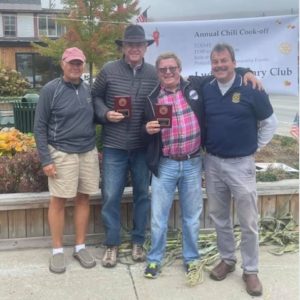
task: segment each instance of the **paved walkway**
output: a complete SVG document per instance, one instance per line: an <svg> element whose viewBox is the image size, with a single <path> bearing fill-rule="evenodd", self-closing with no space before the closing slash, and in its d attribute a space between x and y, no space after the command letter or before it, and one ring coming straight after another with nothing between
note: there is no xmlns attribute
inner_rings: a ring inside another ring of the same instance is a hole
<svg viewBox="0 0 300 300"><path fill-rule="evenodd" d="M295 117L296 112L299 111L299 96L277 95L269 94L272 105L275 113L278 119L278 127L276 131L276 134L291 137L290 131Z"/></svg>
<svg viewBox="0 0 300 300"><path fill-rule="evenodd" d="M114 269L106 269L101 266L102 248L90 247L97 260L97 266L91 270L83 269L72 257L72 248L66 248L67 262L67 272L60 275L52 274L48 270L49 249L39 249L0 251L0 299L29 300L46 300L50 299L61 300L92 300L96 299L103 300L179 300L187 299L191 300L195 299L210 300L241 300L254 299L245 292L243 280L241 278L242 273L240 267L223 281L217 282L210 279L205 272L205 282L194 287L188 287L185 283L185 277L181 261L177 260L173 265L164 268L160 277L155 280L150 280L143 277L144 263L135 264L130 266L119 264ZM299 254L286 254L282 256L274 256L267 251L268 247L260 247L260 277L264 286L264 293L262 297L256 297L256 299L275 300L294 300L299 299Z"/></svg>

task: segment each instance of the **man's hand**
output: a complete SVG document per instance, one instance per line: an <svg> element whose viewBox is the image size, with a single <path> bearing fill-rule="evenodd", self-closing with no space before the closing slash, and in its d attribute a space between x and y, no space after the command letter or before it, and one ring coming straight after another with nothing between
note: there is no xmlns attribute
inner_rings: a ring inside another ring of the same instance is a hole
<svg viewBox="0 0 300 300"><path fill-rule="evenodd" d="M260 80L258 80L256 76L252 73L250 72L248 72L244 75L243 80L244 85L248 85L246 84L250 81L252 84L253 89L257 89L261 91L264 90L263 86Z"/></svg>
<svg viewBox="0 0 300 300"><path fill-rule="evenodd" d="M119 122L125 118L124 115L118 112L112 111L108 111L106 115L106 117L108 121L116 123Z"/></svg>
<svg viewBox="0 0 300 300"><path fill-rule="evenodd" d="M44 166L43 169L44 174L49 177L55 177L57 173L56 174L56 169L55 164L51 164Z"/></svg>
<svg viewBox="0 0 300 300"><path fill-rule="evenodd" d="M151 121L146 124L146 130L148 134L152 135L158 133L160 130L160 125L158 121L156 119L155 121Z"/></svg>

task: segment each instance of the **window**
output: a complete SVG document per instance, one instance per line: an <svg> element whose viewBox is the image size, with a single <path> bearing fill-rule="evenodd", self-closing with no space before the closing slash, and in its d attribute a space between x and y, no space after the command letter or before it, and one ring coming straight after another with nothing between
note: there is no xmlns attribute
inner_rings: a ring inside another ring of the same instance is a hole
<svg viewBox="0 0 300 300"><path fill-rule="evenodd" d="M53 64L51 59L47 57L43 57L36 53L16 53L16 63L17 69L22 75L28 79L33 88L39 88L49 81L56 77L60 76L61 72L60 67Z"/></svg>
<svg viewBox="0 0 300 300"><path fill-rule="evenodd" d="M3 32L5 37L15 37L16 35L16 15L5 15L4 13L3 18Z"/></svg>
<svg viewBox="0 0 300 300"><path fill-rule="evenodd" d="M62 35L65 31L63 26L60 24L58 24L56 20L56 16L50 15L39 15L38 18L39 22L38 23L39 32L39 36L46 35L44 36L54 37L58 37Z"/></svg>

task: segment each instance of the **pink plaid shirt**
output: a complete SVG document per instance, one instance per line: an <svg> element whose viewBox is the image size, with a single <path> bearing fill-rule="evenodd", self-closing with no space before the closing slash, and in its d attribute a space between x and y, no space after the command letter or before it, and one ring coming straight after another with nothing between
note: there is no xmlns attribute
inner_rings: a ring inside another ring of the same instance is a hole
<svg viewBox="0 0 300 300"><path fill-rule="evenodd" d="M162 128L161 132L162 138L163 147L162 151L164 156L175 155L185 155L194 153L199 149L201 144L200 129L199 123L197 118L187 101L185 99L183 93L179 88L175 93L170 93L162 88L159 95L158 100L158 104L172 104L172 128Z"/></svg>

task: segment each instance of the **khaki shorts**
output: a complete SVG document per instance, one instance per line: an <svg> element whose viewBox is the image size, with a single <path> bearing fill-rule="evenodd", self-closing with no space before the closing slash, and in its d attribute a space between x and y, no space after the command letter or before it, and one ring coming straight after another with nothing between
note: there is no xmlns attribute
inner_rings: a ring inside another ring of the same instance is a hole
<svg viewBox="0 0 300 300"><path fill-rule="evenodd" d="M50 195L52 196L64 198L71 198L76 196L78 192L85 194L96 194L99 190L99 183L100 177L99 166L98 153L96 148L85 153L75 154L70 154L60 151L49 145L48 147L52 159L56 167L56 177L48 177L48 183Z"/></svg>

